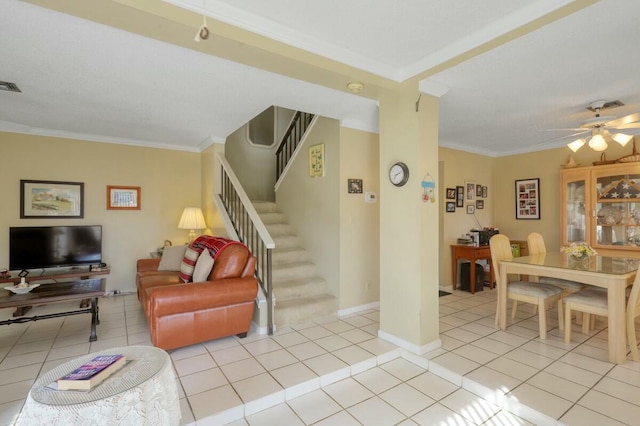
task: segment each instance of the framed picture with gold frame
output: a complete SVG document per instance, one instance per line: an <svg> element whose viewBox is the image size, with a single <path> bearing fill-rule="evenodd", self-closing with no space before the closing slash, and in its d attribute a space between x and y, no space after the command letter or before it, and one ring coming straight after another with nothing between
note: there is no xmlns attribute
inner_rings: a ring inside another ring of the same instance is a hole
<svg viewBox="0 0 640 426"><path fill-rule="evenodd" d="M309 177L324 177L324 144L317 144L309 147Z"/></svg>
<svg viewBox="0 0 640 426"><path fill-rule="evenodd" d="M141 210L141 187L137 186L119 186L107 185L107 210Z"/></svg>

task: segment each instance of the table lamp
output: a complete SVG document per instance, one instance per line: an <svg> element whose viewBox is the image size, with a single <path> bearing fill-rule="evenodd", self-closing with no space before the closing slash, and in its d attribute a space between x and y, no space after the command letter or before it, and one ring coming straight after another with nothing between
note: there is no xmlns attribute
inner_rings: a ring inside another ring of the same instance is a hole
<svg viewBox="0 0 640 426"><path fill-rule="evenodd" d="M195 230L205 229L207 227L205 221L201 208L197 207L186 207L183 212L180 220L178 226L179 229L189 229L188 237L190 243L196 238L196 234Z"/></svg>

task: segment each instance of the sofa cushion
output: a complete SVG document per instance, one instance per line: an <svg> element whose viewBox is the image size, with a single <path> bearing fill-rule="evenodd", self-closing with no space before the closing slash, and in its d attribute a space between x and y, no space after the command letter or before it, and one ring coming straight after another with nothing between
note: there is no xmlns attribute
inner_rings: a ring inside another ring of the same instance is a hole
<svg viewBox="0 0 640 426"><path fill-rule="evenodd" d="M180 271L182 261L184 257L187 246L185 245L180 245L178 246L168 246L163 249L163 253L159 264L157 270L160 271Z"/></svg>
<svg viewBox="0 0 640 426"><path fill-rule="evenodd" d="M183 282L190 282L192 279L193 272L198 258L202 250L202 248L194 245L195 241L188 246L185 252L185 254L181 263L179 275Z"/></svg>
<svg viewBox="0 0 640 426"><path fill-rule="evenodd" d="M214 260L211 256L208 250L203 250L199 256L194 268L192 281L196 283L207 281L214 264Z"/></svg>

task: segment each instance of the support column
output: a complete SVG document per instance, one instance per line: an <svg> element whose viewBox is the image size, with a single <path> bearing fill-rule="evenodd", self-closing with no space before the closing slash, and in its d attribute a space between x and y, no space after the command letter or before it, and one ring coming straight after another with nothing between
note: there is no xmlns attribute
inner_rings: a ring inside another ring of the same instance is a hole
<svg viewBox="0 0 640 426"><path fill-rule="evenodd" d="M443 196L434 190L435 201L423 201L422 179L435 183L437 189L438 167L438 98L419 92L418 83L407 83L398 89L384 93L380 99L380 168L381 172L380 193L380 337L415 353L422 354L440 346L439 336L438 293L439 262L438 243L438 197ZM393 186L388 178L390 166L399 160L408 166L410 174L408 182L402 187Z"/></svg>

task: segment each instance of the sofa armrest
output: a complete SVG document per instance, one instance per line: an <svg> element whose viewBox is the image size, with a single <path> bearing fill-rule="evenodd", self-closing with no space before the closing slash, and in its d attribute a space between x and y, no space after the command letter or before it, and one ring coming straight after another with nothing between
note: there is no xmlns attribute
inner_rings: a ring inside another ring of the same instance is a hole
<svg viewBox="0 0 640 426"><path fill-rule="evenodd" d="M137 272L157 271L161 258L149 258L147 259L141 259L137 260Z"/></svg>
<svg viewBox="0 0 640 426"><path fill-rule="evenodd" d="M232 278L198 283L180 284L149 288L147 291L149 303L149 313L157 317L189 312L243 303L254 300L257 296L258 284L256 279L252 277Z"/></svg>

